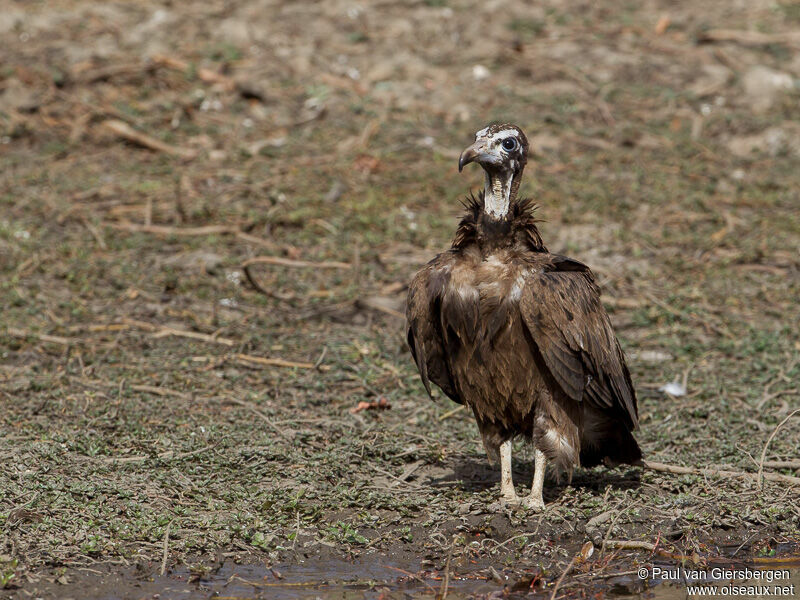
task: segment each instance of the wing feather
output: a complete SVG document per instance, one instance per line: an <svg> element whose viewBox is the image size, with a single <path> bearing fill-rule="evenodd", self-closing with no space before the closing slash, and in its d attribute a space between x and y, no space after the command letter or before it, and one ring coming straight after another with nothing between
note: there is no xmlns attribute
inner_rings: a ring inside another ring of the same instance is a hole
<svg viewBox="0 0 800 600"><path fill-rule="evenodd" d="M551 260L543 267L529 269L520 303L523 320L540 352L546 365L554 379L568 397L577 402L588 402L600 409L621 414L631 430L636 427L638 420L636 398L627 365L608 316L600 300L600 292L588 267L572 259L551 255Z"/></svg>
<svg viewBox="0 0 800 600"><path fill-rule="evenodd" d="M407 340L426 390L431 394L431 382L437 385L449 397L456 402L463 404L463 400L458 396L445 350L445 334L446 320L442 312L442 299L452 265L449 253L445 253L438 256L416 274L409 287L406 310L407 328Z"/></svg>

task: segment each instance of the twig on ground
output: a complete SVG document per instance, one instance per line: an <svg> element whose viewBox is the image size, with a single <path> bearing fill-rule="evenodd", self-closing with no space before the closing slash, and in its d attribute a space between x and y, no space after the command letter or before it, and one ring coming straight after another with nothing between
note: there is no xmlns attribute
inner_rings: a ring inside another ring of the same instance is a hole
<svg viewBox="0 0 800 600"><path fill-rule="evenodd" d="M710 468L703 468L687 467L656 462L648 461L644 461L646 468L654 471L678 474L706 475L724 477L758 478L757 474L745 472L722 470ZM788 483L795 485L800 485L800 477L771 473L765 473L762 478L772 481Z"/></svg>
<svg viewBox="0 0 800 600"><path fill-rule="evenodd" d="M189 236L203 236L219 234L230 234L243 241L259 245L271 249L278 249L279 246L271 242L246 233L235 227L230 226L214 225L195 227L176 227L157 225L127 223L121 223L105 222L104 225L118 230L134 232L150 233L160 235Z"/></svg>
<svg viewBox="0 0 800 600"><path fill-rule="evenodd" d="M380 565L385 568L393 570L405 575L418 581L427 587L427 588L435 593L435 588L419 576L415 574L400 568L387 565Z"/></svg>
<svg viewBox="0 0 800 600"><path fill-rule="evenodd" d="M462 410L465 409L465 405L462 404L455 408L445 413L439 417L439 421L443 421L452 416L456 414Z"/></svg>
<svg viewBox="0 0 800 600"><path fill-rule="evenodd" d="M164 538L162 560L160 573L162 577L165 574L168 555L169 542L169 538L172 521L170 521L167 525Z"/></svg>
<svg viewBox="0 0 800 600"><path fill-rule="evenodd" d="M102 250L107 250L108 247L102 235L98 229L88 219L84 218L82 220L84 225L94 238L98 245Z"/></svg>
<svg viewBox="0 0 800 600"><path fill-rule="evenodd" d="M316 369L323 371L328 371L331 367L328 365L323 365L315 363L291 361L279 358L268 358L239 353L234 356L237 360L246 364L255 364L267 366L287 368Z"/></svg>
<svg viewBox="0 0 800 600"><path fill-rule="evenodd" d="M555 600L558 591L564 579L572 570L575 565L582 563L589 559L594 552L594 544L588 540L574 556L566 568L562 573L556 582L550 597L550 600Z"/></svg>
<svg viewBox="0 0 800 600"><path fill-rule="evenodd" d="M454 545L455 543L455 537L451 543L446 564L444 576L441 589L439 594L437 600L446 600L448 592L450 575L450 568Z"/></svg>
<svg viewBox="0 0 800 600"><path fill-rule="evenodd" d="M246 260L242 265L242 269L255 264L266 264L290 267L307 268L325 268L348 269L352 266L347 263L331 261L323 261L319 262L300 260L296 260L283 257L265 256L257 256Z"/></svg>
<svg viewBox="0 0 800 600"><path fill-rule="evenodd" d="M762 489L763 485L763 474L764 462L767 450L772 440L783 425L792 417L800 412L800 409L796 409L784 418L775 428L764 445L761 455L757 478L758 489ZM795 479L800 483L800 478L791 477ZM789 477L791 476L781 476L784 477Z"/></svg>
<svg viewBox="0 0 800 600"><path fill-rule="evenodd" d="M121 321L125 324L152 332L155 338L171 336L182 337L233 347L236 343L234 340L193 331L178 329L170 327L156 325L146 322L126 318Z"/></svg>
<svg viewBox="0 0 800 600"><path fill-rule="evenodd" d="M122 120L114 119L110 119L103 122L102 126L118 136L128 141L149 149L185 159L194 159L197 155L196 151L171 145L136 130Z"/></svg>
<svg viewBox="0 0 800 600"><path fill-rule="evenodd" d="M350 264L338 262L315 262L289 259L284 257L262 256L258 256L246 260L241 266L246 278L255 290L267 296L282 300L290 300L294 297L281 295L266 289L260 284L251 271L252 266L258 264L267 264L287 267L308 268L337 268L341 269L350 268Z"/></svg>
<svg viewBox="0 0 800 600"><path fill-rule="evenodd" d="M645 550L650 552L654 552L657 546L653 543L644 541L614 540L605 540L603 543L603 548L639 550Z"/></svg>
<svg viewBox="0 0 800 600"><path fill-rule="evenodd" d="M734 42L744 45L753 46L779 44L784 44L797 47L800 47L800 31L794 31L775 33L763 33L758 31L748 30L711 29L700 34L699 40L709 42Z"/></svg>
<svg viewBox="0 0 800 600"><path fill-rule="evenodd" d="M180 460L194 456L205 452L214 448L217 444L212 444L199 449L183 453L175 454L171 451L168 451L157 454L156 457L161 460ZM135 455L137 456L121 457L110 457L104 458L104 462L116 464L124 464L142 462L146 461L151 456L147 455Z"/></svg>
<svg viewBox="0 0 800 600"><path fill-rule="evenodd" d="M231 78L225 75L206 68L200 68L196 70L197 78L206 83L217 84L221 85L228 90L234 90L237 86L236 82ZM190 71L190 64L182 60L164 55L156 55L151 59L154 65L160 66L186 72Z"/></svg>
<svg viewBox="0 0 800 600"><path fill-rule="evenodd" d="M251 411L264 421L272 430L285 439L290 439L290 437L285 434L283 430L273 423L271 419L262 412L254 405L252 403L234 398L225 398L224 401L239 405L248 409Z"/></svg>
<svg viewBox="0 0 800 600"><path fill-rule="evenodd" d="M217 234L230 234L239 232L237 228L228 226L215 225L196 227L176 227L156 225L145 225L130 223L119 223L107 222L106 225L114 229L135 232L140 232L164 235L189 236L201 236Z"/></svg>
<svg viewBox="0 0 800 600"><path fill-rule="evenodd" d="M772 460L768 461L763 461L763 466L771 468L781 468L796 469L800 469L800 460Z"/></svg>
<svg viewBox="0 0 800 600"><path fill-rule="evenodd" d="M7 328L7 333L13 337L20 338L35 338L43 342L58 344L66 346L74 345L85 342L86 341L79 338L69 338L46 334L41 334L14 328Z"/></svg>
<svg viewBox="0 0 800 600"><path fill-rule="evenodd" d="M577 561L579 554L576 554L556 581L553 588L552 592L550 596L550 600L555 600L558 591L563 581L566 576L572 569Z"/></svg>
<svg viewBox="0 0 800 600"><path fill-rule="evenodd" d="M161 396L171 396L183 399L191 399L191 394L187 394L179 391L161 387L141 384L130 385L130 388L135 391L150 393Z"/></svg>

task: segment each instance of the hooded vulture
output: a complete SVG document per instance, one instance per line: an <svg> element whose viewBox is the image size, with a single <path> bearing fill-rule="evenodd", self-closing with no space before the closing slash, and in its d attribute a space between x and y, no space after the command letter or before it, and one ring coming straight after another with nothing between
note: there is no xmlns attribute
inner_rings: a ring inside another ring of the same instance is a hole
<svg viewBox="0 0 800 600"><path fill-rule="evenodd" d="M550 253L542 242L533 213L535 206L530 200L516 197L527 158L528 142L520 127L505 123L478 130L474 143L459 156L459 172L467 163L477 162L485 171L484 191L468 199L451 248L440 254L419 271L410 284L406 310L408 343L428 394L434 382L449 398L472 409L490 462L501 465L501 503L543 510L542 488L547 460L571 476L574 466L641 464L642 453L631 432L637 427L637 400L625 359L601 300L599 289L589 268L577 260ZM535 467L531 494L522 500L516 495L511 472L512 439L519 435L534 443Z"/></svg>

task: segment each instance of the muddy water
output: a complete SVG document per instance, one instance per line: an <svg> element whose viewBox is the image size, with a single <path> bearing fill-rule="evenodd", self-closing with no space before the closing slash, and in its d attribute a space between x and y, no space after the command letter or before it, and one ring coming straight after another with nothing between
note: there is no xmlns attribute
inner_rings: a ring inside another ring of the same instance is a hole
<svg viewBox="0 0 800 600"><path fill-rule="evenodd" d="M414 565L398 565L372 557L364 562L328 561L267 570L262 566L225 564L221 568L198 579L189 572L177 570L168 575L138 582L137 591L164 600L192 598L215 598L219 600L273 599L278 600L393 600L438 597L443 590L442 572L426 573ZM595 579L586 575L565 583L558 593L559 597L581 597L583 592L593 596L601 591L605 597L623 597L653 600L674 600L713 595L720 598L800 598L800 569L798 565L751 568L753 573L749 580L740 577L731 584L730 573L714 571L712 567L699 571L674 565L658 564L650 567L645 581L634 568L617 577ZM485 571L464 574L456 570L449 579L447 597L451 599L522 597L549 598L552 590L537 591L510 580L506 586L484 578ZM106 590L106 594L91 595L96 598L122 598L130 595ZM708 586L705 592L695 590L690 596L691 585Z"/></svg>
<svg viewBox="0 0 800 600"><path fill-rule="evenodd" d="M312 564L266 569L262 566L226 564L214 573L205 574L199 581L187 571L176 570L168 576L152 578L140 587L140 591L158 594L159 600L200 597L221 600L248 600L252 599L289 600L339 600L432 598L443 591L442 573L426 574L420 570L418 565L396 565L389 561L372 558L365 562L329 560ZM473 576L455 575L447 581L448 597L454 600L477 596L485 596L503 589L498 583Z"/></svg>
<svg viewBox="0 0 800 600"><path fill-rule="evenodd" d="M800 599L800 568L795 564L790 568L784 565L777 564L769 567L759 565L759 569L740 567L723 567L717 571L712 567L703 569L699 572L693 572L691 567L683 568L676 565L661 565L667 572L666 578L653 580L647 597L656 600L672 600L710 596L721 598L789 598ZM729 573L732 569L737 573Z"/></svg>

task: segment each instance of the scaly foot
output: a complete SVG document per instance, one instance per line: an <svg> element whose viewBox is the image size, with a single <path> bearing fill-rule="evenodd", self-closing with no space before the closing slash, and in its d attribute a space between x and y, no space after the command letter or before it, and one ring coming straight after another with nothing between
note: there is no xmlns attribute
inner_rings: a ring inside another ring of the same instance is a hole
<svg viewBox="0 0 800 600"><path fill-rule="evenodd" d="M498 500L486 507L489 512L503 512L507 510L512 510L521 506L522 500L515 494L503 494Z"/></svg>
<svg viewBox="0 0 800 600"><path fill-rule="evenodd" d="M531 495L524 498L521 503L523 507L529 510L532 510L537 512L545 510L545 505L541 497L535 497Z"/></svg>

